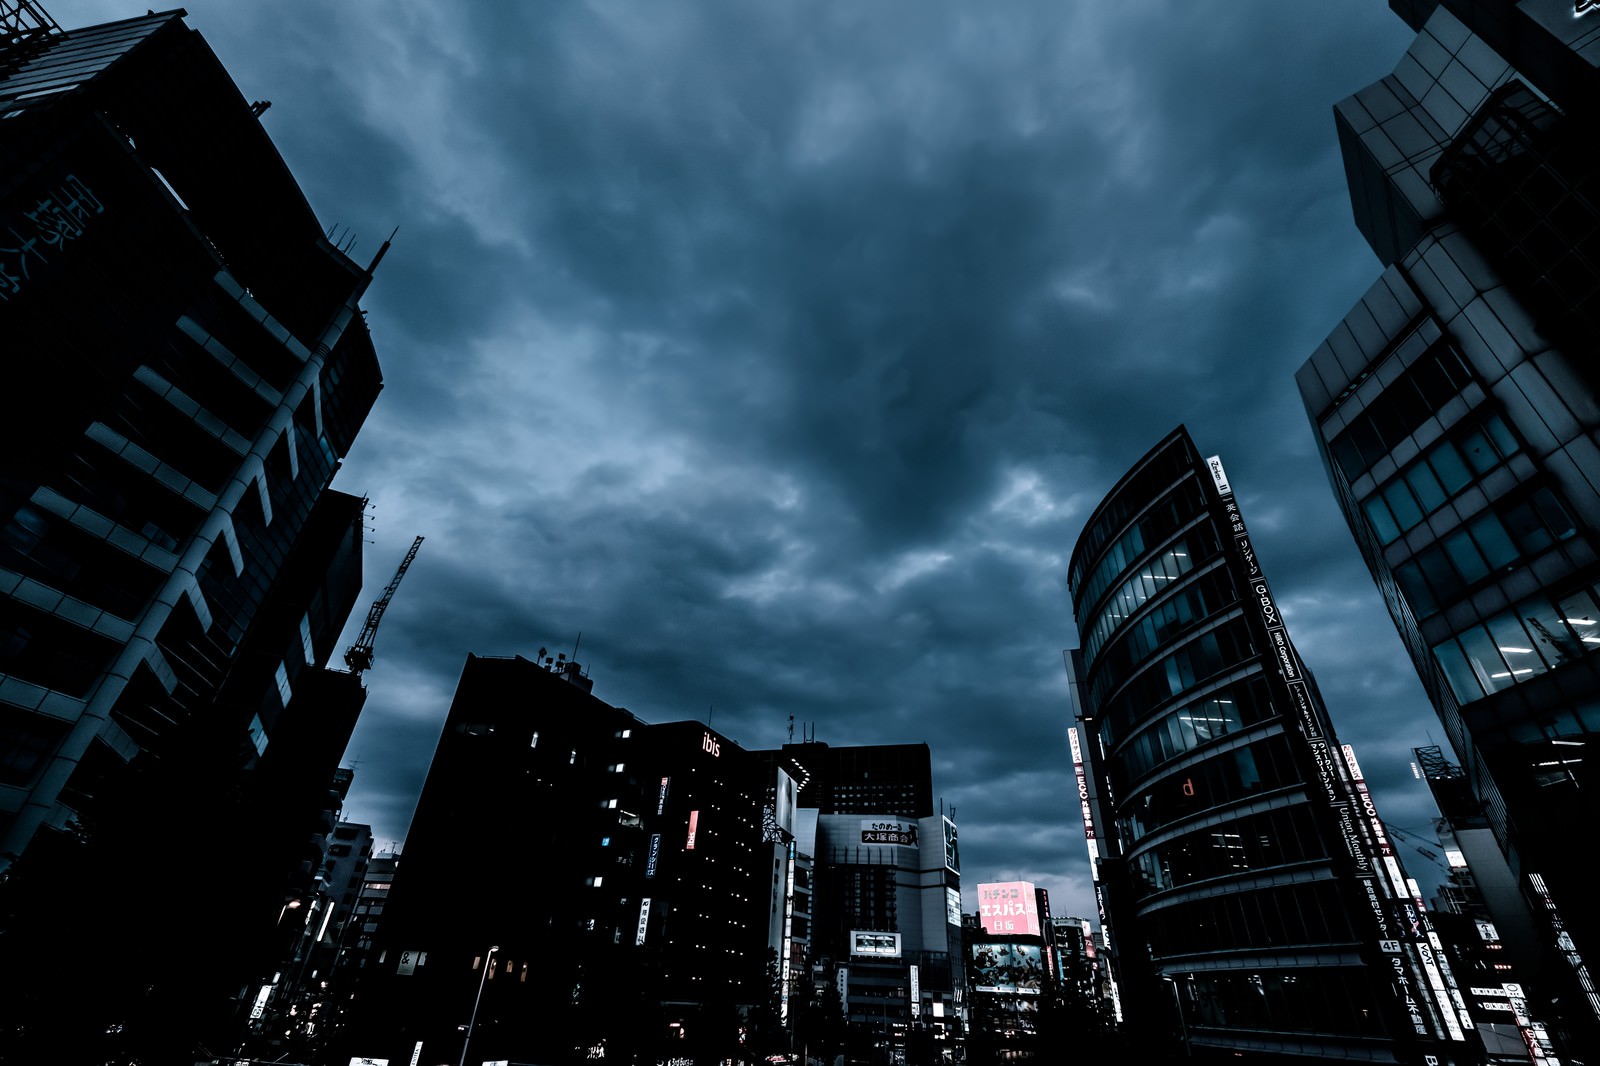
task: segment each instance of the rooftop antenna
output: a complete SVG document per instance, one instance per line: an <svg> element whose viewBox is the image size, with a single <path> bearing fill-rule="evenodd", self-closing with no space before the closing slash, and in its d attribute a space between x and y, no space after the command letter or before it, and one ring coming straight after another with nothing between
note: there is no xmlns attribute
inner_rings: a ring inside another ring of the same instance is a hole
<svg viewBox="0 0 1600 1066"><path fill-rule="evenodd" d="M0 53L13 47L36 46L53 36L63 35L61 28L43 7L29 0L0 0Z"/></svg>
<svg viewBox="0 0 1600 1066"><path fill-rule="evenodd" d="M794 738L794 715L788 715L788 742L792 745Z"/></svg>
<svg viewBox="0 0 1600 1066"><path fill-rule="evenodd" d="M579 631L573 647L573 651L570 657L572 660L576 660L578 649L581 644L581 639L582 633Z"/></svg>
<svg viewBox="0 0 1600 1066"><path fill-rule="evenodd" d="M374 643L378 626L398 586L417 554L425 537L418 535L382 594L370 607L366 621L357 640L345 653L345 661L351 673L358 674L371 667L374 657Z"/></svg>

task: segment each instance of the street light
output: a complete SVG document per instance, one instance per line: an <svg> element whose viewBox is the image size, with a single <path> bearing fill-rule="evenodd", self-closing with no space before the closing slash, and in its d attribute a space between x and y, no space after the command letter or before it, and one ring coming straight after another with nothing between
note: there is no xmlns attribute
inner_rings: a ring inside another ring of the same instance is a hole
<svg viewBox="0 0 1600 1066"><path fill-rule="evenodd" d="M475 1026L476 1017L489 970L493 963L493 956L499 950L497 945L489 948L484 960L483 972L480 976L480 983L474 1001L473 1007L463 1042L463 1046L458 1066L465 1066L471 1037Z"/></svg>

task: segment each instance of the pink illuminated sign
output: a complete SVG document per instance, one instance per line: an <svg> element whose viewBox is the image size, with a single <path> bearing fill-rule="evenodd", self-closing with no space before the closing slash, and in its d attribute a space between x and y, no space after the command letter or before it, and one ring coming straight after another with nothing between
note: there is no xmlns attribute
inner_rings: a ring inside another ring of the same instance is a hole
<svg viewBox="0 0 1600 1066"><path fill-rule="evenodd" d="M1014 882L978 884L978 892L980 921L985 932L992 934L1016 933L1037 936L1042 934L1036 901L1035 886L1029 882Z"/></svg>

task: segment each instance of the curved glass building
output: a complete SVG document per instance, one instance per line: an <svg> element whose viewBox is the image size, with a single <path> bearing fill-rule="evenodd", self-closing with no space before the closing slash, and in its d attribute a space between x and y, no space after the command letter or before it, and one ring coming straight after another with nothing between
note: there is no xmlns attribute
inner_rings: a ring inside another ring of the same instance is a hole
<svg viewBox="0 0 1600 1066"><path fill-rule="evenodd" d="M1426 915L1392 853L1352 756L1334 738L1326 713L1288 638L1219 460L1202 458L1181 426L1137 462L1092 514L1072 554L1069 581L1082 648L1069 654L1083 732L1086 796L1104 925L1115 962L1125 1023L1130 1031L1154 1035L1164 1025L1173 1052L1238 1060L1462 1061L1466 1038L1449 976L1436 961Z"/></svg>

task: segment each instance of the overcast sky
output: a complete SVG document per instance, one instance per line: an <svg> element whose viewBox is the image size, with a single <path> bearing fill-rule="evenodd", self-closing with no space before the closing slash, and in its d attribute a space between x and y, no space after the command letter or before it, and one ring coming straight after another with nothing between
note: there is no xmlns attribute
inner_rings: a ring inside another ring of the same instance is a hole
<svg viewBox="0 0 1600 1066"><path fill-rule="evenodd" d="M928 742L938 795L958 812L969 910L976 882L1027 878L1050 889L1057 913L1094 912L1065 736L1070 714L1060 651L1075 644L1064 566L1087 514L1134 461L1179 422L1225 463L1294 636L1393 824L1427 834L1432 801L1410 772L1411 746L1444 740L1333 502L1292 375L1381 269L1351 223L1331 106L1393 68L1411 37L1383 0L1178 2L862 0L442 4L189 1L187 11L249 99L273 102L263 120L319 215L364 262L397 224L400 232L365 302L387 385L335 485L374 501L366 585L346 642L418 532L428 538L380 629L368 703L346 761L358 769L345 817L371 823L381 845L402 841L465 656L578 650L601 698L655 723L698 717L748 748L782 744L792 717L829 744ZM49 0L64 27L140 14L126 2ZM1438 872L1408 851L1412 874L1428 884Z"/></svg>

